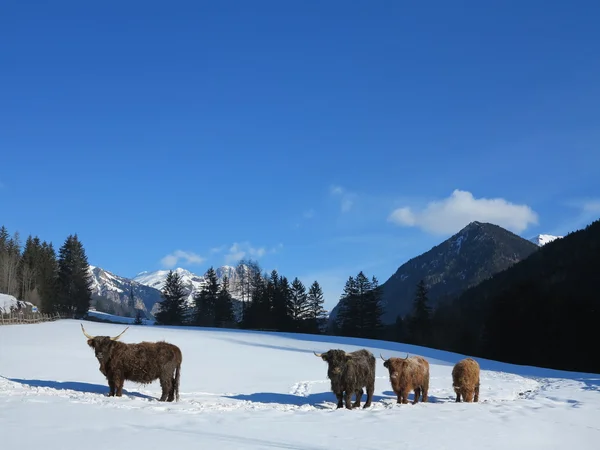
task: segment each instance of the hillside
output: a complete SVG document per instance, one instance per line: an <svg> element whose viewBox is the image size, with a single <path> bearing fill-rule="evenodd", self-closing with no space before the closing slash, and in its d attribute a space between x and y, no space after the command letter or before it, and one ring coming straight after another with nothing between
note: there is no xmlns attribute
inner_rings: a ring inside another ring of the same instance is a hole
<svg viewBox="0 0 600 450"><path fill-rule="evenodd" d="M186 300L189 306L194 304L194 295L201 290L206 283L205 277L193 273L183 268L177 268L172 270L179 275L182 281L187 296ZM236 320L241 320L242 302L236 297L236 289L238 281L238 277L234 267L230 266L223 266L215 269L219 283L221 283L224 276L228 276L230 289L233 299L233 307ZM160 291L163 287L169 272L168 270L159 270L150 272L146 271L140 273L133 278L134 281ZM158 305L154 305L151 310L152 315L156 313Z"/></svg>
<svg viewBox="0 0 600 450"><path fill-rule="evenodd" d="M382 303L384 310L382 318L385 324L393 324L398 315L404 316L411 311L417 283L423 278L429 290L430 305L435 305L444 299L451 298L469 287L477 284L496 273L527 257L540 248L534 243L496 225L474 221L454 235L425 253L411 259L398 268L396 272L380 286L383 292ZM330 322L334 320L340 303L330 313Z"/></svg>
<svg viewBox="0 0 600 450"><path fill-rule="evenodd" d="M461 359L460 355L394 343L327 336L188 328L131 326L120 340L127 343L164 340L180 346L183 356L179 403L158 403L159 382L144 386L125 381L123 398L107 397L108 387L92 350L87 345L78 320L61 320L53 323L0 327L0 429L11 431L2 435L5 449L105 449L154 448L279 449L318 450L337 448L386 449L400 447L407 450L447 448L474 449L540 449L572 447L584 450L595 448L599 438L598 376L507 365L479 359L482 368L479 404L454 403L451 375L453 364ZM326 364L312 353L339 347L349 351L365 347L377 355L374 400L369 410L335 410L335 395L331 393ZM398 405L379 355L404 357L408 353L428 358L431 374L429 403ZM126 326L83 322L88 334L117 336ZM408 430L423 438L399 438L398 423ZM465 438L465 425L471 428Z"/></svg>
<svg viewBox="0 0 600 450"><path fill-rule="evenodd" d="M468 290L439 312L436 326L439 337L438 347L479 355L519 364L530 364L564 369L600 372L600 358L596 352L589 352L590 344L597 341L597 328L600 321L600 297L598 293L598 275L600 271L600 220L583 229L548 243L527 258L495 276Z"/></svg>
<svg viewBox="0 0 600 450"><path fill-rule="evenodd" d="M155 304L162 300L160 291L130 279L116 275L99 267L90 265L90 272L92 276L92 303L98 309L105 310L110 313L116 313L120 315L129 314L135 317L134 312L129 305L130 299L130 292L133 291L135 307L142 310L147 318L151 317L150 312Z"/></svg>

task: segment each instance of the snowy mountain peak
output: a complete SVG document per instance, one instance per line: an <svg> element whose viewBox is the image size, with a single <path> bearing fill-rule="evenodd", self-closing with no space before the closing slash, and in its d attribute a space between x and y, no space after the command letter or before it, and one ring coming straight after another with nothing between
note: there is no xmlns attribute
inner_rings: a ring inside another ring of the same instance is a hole
<svg viewBox="0 0 600 450"><path fill-rule="evenodd" d="M529 239L532 242L537 245L541 247L542 246L557 239L559 239L563 237L564 236L557 236L546 234L541 234Z"/></svg>

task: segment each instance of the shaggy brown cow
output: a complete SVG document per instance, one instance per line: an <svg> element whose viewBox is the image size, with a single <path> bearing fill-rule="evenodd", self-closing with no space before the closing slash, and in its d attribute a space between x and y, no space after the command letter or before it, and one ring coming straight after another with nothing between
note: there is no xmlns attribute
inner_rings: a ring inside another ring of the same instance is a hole
<svg viewBox="0 0 600 450"><path fill-rule="evenodd" d="M478 402L479 397L480 377L480 366L473 358L465 358L457 363L452 370L453 388L456 394L456 402L460 402L462 396L462 400L466 402Z"/></svg>
<svg viewBox="0 0 600 450"><path fill-rule="evenodd" d="M323 359L328 365L328 370L327 375L331 382L331 389L336 396L338 401L337 408L342 408L344 397L346 408L349 409L360 407L361 396L364 394L363 387L366 387L367 398L364 408L367 408L371 406L374 391L375 381L375 372L376 360L372 353L365 349L359 350L349 353L339 349L332 349L324 353L320 354L314 352L315 355ZM351 404L352 393L356 395L355 403Z"/></svg>
<svg viewBox="0 0 600 450"><path fill-rule="evenodd" d="M414 356L409 358L408 353L406 358L402 358L392 357L387 360L380 355L380 356L389 372L389 377L392 388L397 397L397 403L408 403L408 393L414 390L414 398L413 405L418 403L420 395L422 398L421 402L427 402L428 398L429 380L429 364L427 360L420 356Z"/></svg>
<svg viewBox="0 0 600 450"><path fill-rule="evenodd" d="M110 389L109 396L121 397L124 381L128 380L143 384L149 384L159 378L162 391L161 401L167 401L172 402L175 398L179 401L179 386L182 357L181 351L177 346L163 341L159 342L144 342L132 344L124 343L117 341L129 327L116 337L102 336L90 336L81 325L82 331L88 339L87 344L94 349L96 357L100 364L99 370L106 376Z"/></svg>

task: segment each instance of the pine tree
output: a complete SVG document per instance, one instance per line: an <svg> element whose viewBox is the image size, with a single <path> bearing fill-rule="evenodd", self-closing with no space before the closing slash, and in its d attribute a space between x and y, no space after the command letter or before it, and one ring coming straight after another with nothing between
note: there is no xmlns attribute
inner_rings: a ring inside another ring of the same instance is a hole
<svg viewBox="0 0 600 450"><path fill-rule="evenodd" d="M37 275L36 284L39 290L42 312L48 314L59 312L58 297L58 263L55 250L52 244L44 241L41 245L40 260Z"/></svg>
<svg viewBox="0 0 600 450"><path fill-rule="evenodd" d="M195 316L193 320L193 324L200 326L214 326L215 322L215 312L219 291L219 286L217 274L212 265L205 274L206 283L198 293L194 296L195 306Z"/></svg>
<svg viewBox="0 0 600 450"><path fill-rule="evenodd" d="M131 311L132 314L134 314L136 309L135 299L133 291L133 285L130 285L129 302L129 307Z"/></svg>
<svg viewBox="0 0 600 450"><path fill-rule="evenodd" d="M416 294L413 303L413 310L411 315L408 320L410 337L411 343L418 345L427 345L430 333L431 333L431 309L428 303L427 290L424 280L420 280L416 287Z"/></svg>
<svg viewBox="0 0 600 450"><path fill-rule="evenodd" d="M59 250L58 267L58 301L59 309L62 313L75 318L79 318L86 314L89 309L91 298L91 291L92 279L90 274L88 261L82 244L79 240L77 234L68 236L63 245Z"/></svg>
<svg viewBox="0 0 600 450"><path fill-rule="evenodd" d="M18 231L14 233L12 238L9 237L7 230L3 227L0 231L0 292L19 298L19 290L18 269L21 256L21 246L20 235Z"/></svg>
<svg viewBox="0 0 600 450"><path fill-rule="evenodd" d="M187 296L180 274L170 269L161 293L164 300L159 305L159 310L155 315L156 322L162 325L181 325L184 323L186 310L185 305L185 300Z"/></svg>
<svg viewBox="0 0 600 450"><path fill-rule="evenodd" d="M27 239L23 252L19 262L18 271L18 275L20 287L20 299L31 302L36 305L40 306L39 292L36 281L41 257L41 244L38 237L33 238L30 234Z"/></svg>
<svg viewBox="0 0 600 450"><path fill-rule="evenodd" d="M320 330L319 323L326 318L326 312L323 307L324 301L323 293L318 281L315 280L309 288L307 299L309 307L308 320L309 318L309 327L313 333L318 333Z"/></svg>
<svg viewBox="0 0 600 450"><path fill-rule="evenodd" d="M291 318L295 330L301 330L304 325L304 320L308 318L310 306L308 302L306 289L303 283L296 277L292 282L290 293L289 311L289 315Z"/></svg>
<svg viewBox="0 0 600 450"><path fill-rule="evenodd" d="M354 336L357 334L358 326L357 322L358 310L358 292L356 280L351 275L346 282L340 299L340 305L336 319L336 322L339 333L346 336Z"/></svg>
<svg viewBox="0 0 600 450"><path fill-rule="evenodd" d="M224 276L221 283L215 306L215 326L219 327L223 327L233 323L235 319L234 320L233 304L229 286L229 277Z"/></svg>

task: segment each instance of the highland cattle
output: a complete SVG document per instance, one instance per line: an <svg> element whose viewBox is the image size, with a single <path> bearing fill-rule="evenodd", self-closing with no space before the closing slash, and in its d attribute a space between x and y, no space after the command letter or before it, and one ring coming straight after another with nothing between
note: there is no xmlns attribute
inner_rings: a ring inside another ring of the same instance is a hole
<svg viewBox="0 0 600 450"><path fill-rule="evenodd" d="M420 356L409 357L407 353L407 358L402 358L392 357L387 360L380 355L381 359L384 361L383 365L388 369L390 382L393 390L397 397L397 403L408 404L408 395L410 391L414 391L414 396L413 405L418 403L420 396L422 402L427 402L430 376L429 369L429 364L427 360Z"/></svg>
<svg viewBox="0 0 600 450"><path fill-rule="evenodd" d="M96 358L100 364L99 370L107 379L109 386L109 396L121 397L124 383L127 380L142 384L149 384L158 378L163 392L159 400L171 402L175 399L179 401L179 392L180 374L182 359L182 353L178 346L163 341L159 342L123 343L118 340L129 327L116 337L105 336L90 336L81 324L82 331L87 338L87 344L94 349Z"/></svg>
<svg viewBox="0 0 600 450"><path fill-rule="evenodd" d="M478 402L479 398L480 378L480 366L473 358L466 358L456 363L452 371L453 387L456 394L456 402L460 402L462 396L462 401L467 402Z"/></svg>
<svg viewBox="0 0 600 450"><path fill-rule="evenodd" d="M332 349L324 353L313 353L324 360L328 365L327 375L331 382L331 390L336 395L337 401L337 408L343 408L345 399L345 408L350 409L360 407L362 395L364 394L363 387L365 387L367 396L364 408L367 408L371 406L374 391L375 381L376 360L372 353L365 349L363 349L348 353L339 349ZM356 397L355 402L351 404L351 398L354 393Z"/></svg>

